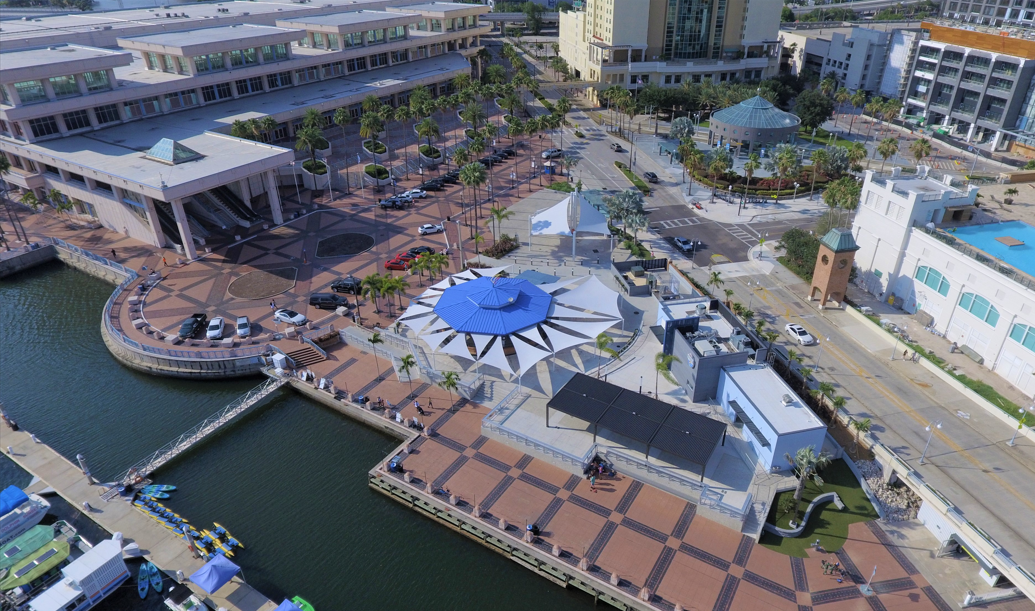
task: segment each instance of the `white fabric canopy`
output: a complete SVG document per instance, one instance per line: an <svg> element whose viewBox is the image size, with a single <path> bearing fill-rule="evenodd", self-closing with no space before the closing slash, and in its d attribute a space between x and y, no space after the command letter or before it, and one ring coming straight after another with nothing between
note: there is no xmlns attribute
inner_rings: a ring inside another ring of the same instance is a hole
<svg viewBox="0 0 1035 611"><path fill-rule="evenodd" d="M462 333L457 333L453 340L438 348L437 352L442 352L470 360L473 360L466 342L466 336Z"/></svg>
<svg viewBox="0 0 1035 611"><path fill-rule="evenodd" d="M617 302L618 295L604 284L595 276L590 276L587 281L576 288L556 297L557 302L612 316L617 319L622 317Z"/></svg>
<svg viewBox="0 0 1035 611"><path fill-rule="evenodd" d="M509 374L513 374L513 371L504 352L502 336L494 336L495 340L484 356L479 359L479 362L496 367Z"/></svg>
<svg viewBox="0 0 1035 611"><path fill-rule="evenodd" d="M585 338L580 337L559 331L547 325L542 325L542 328L549 339L553 349L554 353L586 342Z"/></svg>
<svg viewBox="0 0 1035 611"><path fill-rule="evenodd" d="M607 219L601 212L597 210L581 192L576 191L557 204L532 216L531 231L532 235L552 235L571 236L572 234L568 226L568 208L570 202L577 202L580 208L579 223L575 231L608 235L610 231L607 225Z"/></svg>
<svg viewBox="0 0 1035 611"><path fill-rule="evenodd" d="M542 350L517 338L512 338L512 343L517 354L519 366L519 373L523 372L533 366L540 360L551 355L549 351Z"/></svg>
<svg viewBox="0 0 1035 611"><path fill-rule="evenodd" d="M577 276L575 277L564 278L556 282L546 284L538 285L538 288L549 294L551 294L580 279L581 278Z"/></svg>

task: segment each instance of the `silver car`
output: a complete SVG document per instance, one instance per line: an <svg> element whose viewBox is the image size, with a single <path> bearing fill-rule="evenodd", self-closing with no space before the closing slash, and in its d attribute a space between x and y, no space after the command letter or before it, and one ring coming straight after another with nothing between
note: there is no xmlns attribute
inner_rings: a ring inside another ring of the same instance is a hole
<svg viewBox="0 0 1035 611"><path fill-rule="evenodd" d="M238 337L244 338L250 336L251 332L252 332L249 318L246 316L241 316L236 318L236 333Z"/></svg>
<svg viewBox="0 0 1035 611"><path fill-rule="evenodd" d="M225 323L223 317L215 317L210 322L206 334L207 339L214 340L222 339Z"/></svg>

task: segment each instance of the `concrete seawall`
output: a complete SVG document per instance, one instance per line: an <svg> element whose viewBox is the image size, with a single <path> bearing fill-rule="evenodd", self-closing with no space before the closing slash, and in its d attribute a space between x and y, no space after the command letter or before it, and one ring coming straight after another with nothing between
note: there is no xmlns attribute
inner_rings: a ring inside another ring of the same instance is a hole
<svg viewBox="0 0 1035 611"><path fill-rule="evenodd" d="M43 263L57 258L56 248L50 244L34 250L29 250L19 253L3 253L3 257L0 261L0 279L30 268L34 267Z"/></svg>

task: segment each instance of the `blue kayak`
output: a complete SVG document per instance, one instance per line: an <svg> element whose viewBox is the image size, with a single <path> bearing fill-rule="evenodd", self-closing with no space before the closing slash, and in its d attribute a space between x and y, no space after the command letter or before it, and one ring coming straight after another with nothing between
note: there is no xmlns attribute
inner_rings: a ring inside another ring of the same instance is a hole
<svg viewBox="0 0 1035 611"><path fill-rule="evenodd" d="M156 566L149 561L146 565L150 584L155 590L156 592L161 593L163 588L163 581L160 573Z"/></svg>
<svg viewBox="0 0 1035 611"><path fill-rule="evenodd" d="M138 593L141 599L146 598L149 586L149 577L147 567L148 562L143 564L141 564L138 575Z"/></svg>

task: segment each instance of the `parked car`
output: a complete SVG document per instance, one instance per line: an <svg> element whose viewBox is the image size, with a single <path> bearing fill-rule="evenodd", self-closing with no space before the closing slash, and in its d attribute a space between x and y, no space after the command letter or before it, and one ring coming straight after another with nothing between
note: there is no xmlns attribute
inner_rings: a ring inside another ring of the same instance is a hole
<svg viewBox="0 0 1035 611"><path fill-rule="evenodd" d="M206 338L210 340L217 340L222 339L225 323L224 319L221 317L215 317L209 323L206 334Z"/></svg>
<svg viewBox="0 0 1035 611"><path fill-rule="evenodd" d="M648 171L649 172L644 172L643 176L648 182L653 183L658 183L659 179L656 173Z"/></svg>
<svg viewBox="0 0 1035 611"><path fill-rule="evenodd" d="M621 144L616 142L610 144L610 149L615 152L623 152L624 150Z"/></svg>
<svg viewBox="0 0 1035 611"><path fill-rule="evenodd" d="M490 156L487 156L479 159L479 163L487 167L490 167L499 161Z"/></svg>
<svg viewBox="0 0 1035 611"><path fill-rule="evenodd" d="M404 202L390 198L380 201L379 206L383 209L404 209L406 206L405 202Z"/></svg>
<svg viewBox="0 0 1035 611"><path fill-rule="evenodd" d="M413 203L413 199L407 192L403 192L392 196L387 199L395 201L399 201L403 202L408 205Z"/></svg>
<svg viewBox="0 0 1035 611"><path fill-rule="evenodd" d="M675 246L684 252L689 251L693 249L694 241L692 240L680 237L676 237L674 240Z"/></svg>
<svg viewBox="0 0 1035 611"><path fill-rule="evenodd" d="M439 177L434 180L447 184L455 184L459 182L459 172L448 172Z"/></svg>
<svg viewBox="0 0 1035 611"><path fill-rule="evenodd" d="M346 298L334 293L312 293L309 300L309 305L321 309L335 309L342 306L348 307L348 301Z"/></svg>
<svg viewBox="0 0 1035 611"><path fill-rule="evenodd" d="M178 335L182 339L186 339L194 337L201 329L205 327L208 321L208 314L200 313L195 313L181 324Z"/></svg>
<svg viewBox="0 0 1035 611"><path fill-rule="evenodd" d="M785 331L801 345L810 345L815 343L816 339L800 325L795 323L788 323L785 327Z"/></svg>
<svg viewBox="0 0 1035 611"><path fill-rule="evenodd" d="M427 191L441 191L444 187L441 181L432 180L425 182L421 185L421 188Z"/></svg>
<svg viewBox="0 0 1035 611"><path fill-rule="evenodd" d="M249 317L245 316L241 316L236 318L236 333L238 337L245 338L250 336L252 331Z"/></svg>
<svg viewBox="0 0 1035 611"><path fill-rule="evenodd" d="M338 293L358 294L361 289L361 280L351 275L344 278L340 278L332 282L330 286L331 290Z"/></svg>
<svg viewBox="0 0 1035 611"><path fill-rule="evenodd" d="M508 158L516 156L516 151L512 148L505 148L498 152Z"/></svg>
<svg viewBox="0 0 1035 611"><path fill-rule="evenodd" d="M404 271L409 269L410 265L409 261L396 258L393 259L385 262L384 267L387 270L400 270Z"/></svg>
<svg viewBox="0 0 1035 611"><path fill-rule="evenodd" d="M427 193L425 190L418 188L407 191L403 195L408 196L412 199L413 198L423 199L427 197Z"/></svg>
<svg viewBox="0 0 1035 611"><path fill-rule="evenodd" d="M551 148L543 151L541 155L542 159L551 159L563 156L563 150L556 148Z"/></svg>
<svg viewBox="0 0 1035 611"><path fill-rule="evenodd" d="M425 224L420 226L418 230L420 235L427 235L442 232L445 230L442 224Z"/></svg>
<svg viewBox="0 0 1035 611"><path fill-rule="evenodd" d="M273 318L275 322L280 322L297 326L305 324L306 320L307 320L305 316L290 309L279 309L275 311Z"/></svg>
<svg viewBox="0 0 1035 611"><path fill-rule="evenodd" d="M431 254L436 251L431 247L422 245L410 249L408 252L416 255Z"/></svg>

